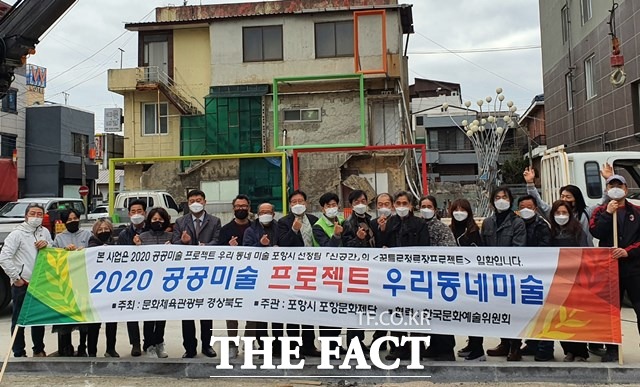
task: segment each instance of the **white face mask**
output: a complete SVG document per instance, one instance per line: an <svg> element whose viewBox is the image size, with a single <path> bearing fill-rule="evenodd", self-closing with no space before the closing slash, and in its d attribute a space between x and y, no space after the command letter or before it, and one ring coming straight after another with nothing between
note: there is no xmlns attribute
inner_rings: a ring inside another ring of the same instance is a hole
<svg viewBox="0 0 640 387"><path fill-rule="evenodd" d="M366 213L367 207L365 204L359 204L355 206L354 205L353 210L354 212L359 215L362 215Z"/></svg>
<svg viewBox="0 0 640 387"><path fill-rule="evenodd" d="M392 210L390 208L382 207L377 210L380 217L381 216L388 217L392 214Z"/></svg>
<svg viewBox="0 0 640 387"><path fill-rule="evenodd" d="M303 204L297 204L291 207L291 209L292 213L296 215L300 215L304 214L306 210L306 206Z"/></svg>
<svg viewBox="0 0 640 387"><path fill-rule="evenodd" d="M607 195L612 199L615 200L619 200L625 197L625 193L623 189L621 188L615 187L613 188L612 188L607 191Z"/></svg>
<svg viewBox="0 0 640 387"><path fill-rule="evenodd" d="M268 224L272 222L273 220L273 215L271 214L262 214L264 215L259 215L259 217L258 218L260 223L264 224Z"/></svg>
<svg viewBox="0 0 640 387"><path fill-rule="evenodd" d="M42 224L43 218L35 217L29 217L27 220L27 224L35 228L40 227Z"/></svg>
<svg viewBox="0 0 640 387"><path fill-rule="evenodd" d="M200 203L196 202L195 202L189 205L189 207L190 211L195 214L202 212L204 209L204 205Z"/></svg>
<svg viewBox="0 0 640 387"><path fill-rule="evenodd" d="M144 222L145 220L145 216L141 214L136 214L130 217L132 224L137 225L138 225Z"/></svg>
<svg viewBox="0 0 640 387"><path fill-rule="evenodd" d="M567 224L569 220L570 217L567 215L555 215L554 218L557 224L561 226L563 226Z"/></svg>
<svg viewBox="0 0 640 387"><path fill-rule="evenodd" d="M339 212L337 207L326 208L325 213L326 217L330 218L334 218L338 215L338 211Z"/></svg>
<svg viewBox="0 0 640 387"><path fill-rule="evenodd" d="M510 209L510 203L508 200L504 199L499 199L494 202L495 207L497 211L502 212Z"/></svg>
<svg viewBox="0 0 640 387"><path fill-rule="evenodd" d="M421 214L424 219L431 219L434 217L435 213L435 211L431 209L427 208L421 208L420 210Z"/></svg>
<svg viewBox="0 0 640 387"><path fill-rule="evenodd" d="M535 216L535 211L528 208L522 208L524 209L520 209L519 212L521 218L526 220L530 219Z"/></svg>
<svg viewBox="0 0 640 387"><path fill-rule="evenodd" d="M467 219L468 215L469 214L465 211L453 211L453 215L454 219L460 222L464 221Z"/></svg>
<svg viewBox="0 0 640 387"><path fill-rule="evenodd" d="M407 216L409 213L410 209L407 207L396 207L395 209L398 216L402 218Z"/></svg>

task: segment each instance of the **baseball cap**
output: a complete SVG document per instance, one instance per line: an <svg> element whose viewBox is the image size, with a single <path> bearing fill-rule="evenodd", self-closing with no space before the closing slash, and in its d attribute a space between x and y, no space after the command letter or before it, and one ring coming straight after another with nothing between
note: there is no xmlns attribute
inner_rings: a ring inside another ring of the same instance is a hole
<svg viewBox="0 0 640 387"><path fill-rule="evenodd" d="M623 184L623 185L627 185L626 180L623 176L619 175L616 174L609 177L606 181L607 184L609 184L612 182L616 180Z"/></svg>

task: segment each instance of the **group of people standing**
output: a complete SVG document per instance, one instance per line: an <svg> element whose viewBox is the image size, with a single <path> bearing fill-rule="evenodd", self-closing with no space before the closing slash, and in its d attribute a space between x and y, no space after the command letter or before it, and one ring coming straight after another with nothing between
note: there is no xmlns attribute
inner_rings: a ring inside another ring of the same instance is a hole
<svg viewBox="0 0 640 387"><path fill-rule="evenodd" d="M352 190L347 199L353 213L345 220L340 214L340 197L331 191L319 198L322 214L318 217L308 212L307 195L299 189L289 194L289 214L276 221L274 205L267 203L258 204L254 221L250 216L251 201L246 195L238 195L232 202L234 218L223 227L219 218L205 211L206 199L204 192L195 189L187 194L189 212L171 224L170 215L162 208L147 209L145 201L133 200L127 205L131 223L120 232L116 243L113 226L106 218L96 221L91 232L79 228L80 215L74 209L61 214L67 230L52 240L48 231L40 225L45 211L37 204L28 205L24 221L7 238L0 254L0 264L11 280L14 308L12 322L13 332L39 248L50 246L73 250L110 245L143 245L164 244L245 246L389 248L414 246L589 247L595 237L601 246L613 247L613 218L617 217L619 232L617 247L612 250L612 257L619 261L621 294L628 293L636 313L640 315L640 209L626 200L628 189L624 176L613 175L611 167L605 166L602 173L607 185L601 205L588 209L580 189L570 185L560 189L560 200L550 204L543 202L533 184L536 172L528 168L524 173L528 194L516 200L508 187L498 187L491 194L492 215L484 219L479 228L468 199L455 199L448 208L451 224L445 225L437 216L439 209L435 196L426 196L416 200L410 192L401 191L394 194L382 193L371 199L361 190ZM498 346L485 352L482 337L469 337L467 345L456 353L468 361L485 361L487 356L504 356L509 361L520 361L523 355L533 355L536 361L554 360L554 342L527 340L523 346L521 339L502 338ZM100 324L53 326L58 335L58 355L63 356L96 356ZM127 328L132 356L168 357L165 347L165 321L144 321L142 341L138 322L127 322ZM208 357L218 356L210 344L213 320L200 320L200 348L197 339L195 321L185 319L182 323L183 358L194 358L199 352ZM311 326L283 322L271 324L271 334L277 338L284 335L302 337L300 356L320 356L315 344L315 329ZM561 342L565 361L586 361L590 352L601 356L602 361L617 361L618 348L611 345ZM456 359L455 340L452 335L431 334L430 346L421 350L420 357L436 361L452 361ZM264 347L262 339L269 335L268 323L260 321L247 321L244 333L257 338L256 346ZM106 357L120 357L115 348L117 323L106 323ZM33 356L44 356L44 327L32 327ZM408 345L389 348L386 360L410 359L411 353ZM19 332L13 347L14 357L26 356L23 328ZM356 339L365 348L365 331L360 329L347 329L347 344ZM338 336L343 328L321 326L318 331L321 336ZM228 336L238 336L238 321L226 321ZM80 330L80 341L76 351L72 345L71 331ZM275 340L273 350L275 356L281 355L280 341ZM238 348L231 346L230 357L238 356ZM374 338L387 335L387 331L375 331ZM375 205L376 218L369 213L372 201ZM334 348L339 347L341 353L347 352L344 347L334 342ZM390 332L400 338L408 333Z"/></svg>

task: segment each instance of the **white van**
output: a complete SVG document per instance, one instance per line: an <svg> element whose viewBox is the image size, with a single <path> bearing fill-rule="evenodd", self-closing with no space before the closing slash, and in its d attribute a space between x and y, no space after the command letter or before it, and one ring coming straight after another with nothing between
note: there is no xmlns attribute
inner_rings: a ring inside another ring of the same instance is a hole
<svg viewBox="0 0 640 387"><path fill-rule="evenodd" d="M606 183L600 174L600 170L605 163L612 165L615 173L624 176L627 181L629 189L628 199L635 204L640 204L640 187L640 152L600 152L566 153L563 145L546 151L541 160L540 174L541 182L541 197L547 203L552 203L559 199L559 191L561 187L569 184L576 185L582 191L587 206L596 205L600 203Z"/></svg>
<svg viewBox="0 0 640 387"><path fill-rule="evenodd" d="M180 215L178 214L182 211L172 196L168 193L164 191L132 191L130 192L122 192L117 195L114 204L114 212L118 219L116 222L124 223L129 222L128 211L129 203L134 200L143 200L147 205L147 210L156 207L161 207L165 209L171 217L173 223Z"/></svg>

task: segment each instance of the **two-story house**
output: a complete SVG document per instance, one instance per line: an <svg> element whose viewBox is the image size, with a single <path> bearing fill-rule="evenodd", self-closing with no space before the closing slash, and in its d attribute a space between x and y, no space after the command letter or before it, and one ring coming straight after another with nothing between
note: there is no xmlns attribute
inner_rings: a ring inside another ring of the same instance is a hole
<svg viewBox="0 0 640 387"><path fill-rule="evenodd" d="M398 5L396 0L364 0L334 1L301 0L156 8L155 22L125 24L126 29L139 32L139 68L109 71L109 90L124 95L125 157L260 153L295 149L395 144L408 142L405 131L409 129L407 67L404 36L413 32L411 5ZM187 189L201 188L214 200L225 201L242 191L255 200L279 203L280 168L272 159L240 159L199 162L126 164L125 189L154 188L167 189L181 201ZM311 203L325 191L341 192L341 183L352 174L388 173L388 190L404 188L406 176L398 173L398 165L410 152L390 153L393 162L379 163L379 170L374 170L369 158L344 152L311 153L300 156L300 187L310 193Z"/></svg>

